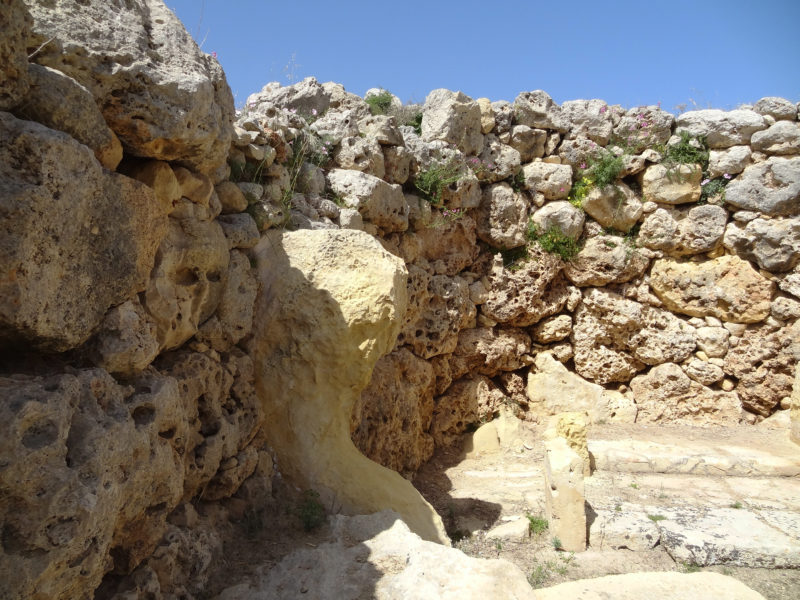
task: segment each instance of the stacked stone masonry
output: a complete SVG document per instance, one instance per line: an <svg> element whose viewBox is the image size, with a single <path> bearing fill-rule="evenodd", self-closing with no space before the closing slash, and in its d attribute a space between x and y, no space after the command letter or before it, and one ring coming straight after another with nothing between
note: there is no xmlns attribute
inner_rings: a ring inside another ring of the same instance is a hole
<svg viewBox="0 0 800 600"><path fill-rule="evenodd" d="M434 90L422 106L419 129L407 124L415 108L393 101L391 114L373 115L367 102L335 83L268 84L237 112L221 66L198 47L162 1L0 0L0 472L0 575L9 598L50 598L121 597L133 585L158 597L195 597L204 577L175 576L181 555L207 566L217 540L193 530L195 505L243 494L270 493L251 482L268 481L273 467L250 346L259 287L252 250L268 230L360 229L405 263L408 304L393 349L380 359L349 420L352 439L368 457L406 476L468 428L510 407L522 418L537 422L566 410L586 411L592 420L706 424L756 423L789 408L800 349L800 133L797 104L770 97L733 111L703 110L674 115L654 106L625 109L595 99L556 103L542 90L521 93L513 102L469 98L461 92ZM574 201L575 186L604 152L622 158L618 178ZM530 224L577 242L578 254L569 262L529 241ZM685 131L706 146L707 162L670 166L667 156ZM433 203L423 197L419 183L436 168L453 175ZM97 36L92 24L113 19L120 27Z"/></svg>

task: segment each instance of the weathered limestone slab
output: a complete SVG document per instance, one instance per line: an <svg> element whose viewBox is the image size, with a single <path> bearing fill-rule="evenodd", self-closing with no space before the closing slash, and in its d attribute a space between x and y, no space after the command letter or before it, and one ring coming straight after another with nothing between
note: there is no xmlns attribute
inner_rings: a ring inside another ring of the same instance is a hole
<svg viewBox="0 0 800 600"><path fill-rule="evenodd" d="M662 600L707 600L714 598L729 600L765 600L763 596L734 578L711 572L685 574L673 572L660 572L656 573L633 573L621 575L613 575L564 583L548 588L536 590L537 600L603 600L610 598L617 600L640 600L647 598Z"/></svg>
<svg viewBox="0 0 800 600"><path fill-rule="evenodd" d="M301 485L319 490L325 502L351 514L393 508L425 539L448 543L440 518L407 480L361 455L350 440L350 421L353 404L368 382L376 361L394 346L406 305L406 270L401 260L385 251L373 237L355 230L320 230L270 234L256 247L261 286L257 307L258 318L250 351L255 359L257 388L266 413L265 428L284 475Z"/></svg>
<svg viewBox="0 0 800 600"><path fill-rule="evenodd" d="M561 541L563 550L579 552L586 550L586 522L584 488L584 459L568 444L567 440L561 437L545 441L545 491L546 511L550 532Z"/></svg>
<svg viewBox="0 0 800 600"><path fill-rule="evenodd" d="M478 559L466 556L462 552L424 541L412 533L396 513L385 511L374 515L345 518L340 516L333 517L333 539L314 549L297 550L252 583L234 586L220 593L219 600L250 600L254 598L268 598L276 600L294 600L305 597L321 600L340 600L344 598L373 598L377 600L397 600L413 598L480 600L491 598L514 600L534 600L538 598L528 584L524 574L513 564L503 559Z"/></svg>
<svg viewBox="0 0 800 600"><path fill-rule="evenodd" d="M800 564L800 518L785 513L766 516L774 511L751 512L745 509L680 507L660 509L659 513L668 518L657 523L661 536L661 543L675 560L701 566L719 564L726 564L748 567L773 568L797 568ZM784 527L776 527L775 519L782 523Z"/></svg>
<svg viewBox="0 0 800 600"><path fill-rule="evenodd" d="M608 548L617 549L626 549L634 551L646 551L654 547L660 541L660 533L655 523L635 506L631 505L620 505L620 511L601 511L590 525L589 544L594 549Z"/></svg>

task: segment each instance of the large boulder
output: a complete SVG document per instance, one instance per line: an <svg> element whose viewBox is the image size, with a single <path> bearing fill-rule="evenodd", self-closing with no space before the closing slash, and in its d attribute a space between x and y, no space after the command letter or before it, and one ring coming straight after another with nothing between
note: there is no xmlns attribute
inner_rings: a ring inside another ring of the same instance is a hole
<svg viewBox="0 0 800 600"><path fill-rule="evenodd" d="M580 238L584 228L585 218L585 212L565 200L547 203L533 214L532 220L540 232L546 232L552 228L556 228L566 236L574 240Z"/></svg>
<svg viewBox="0 0 800 600"><path fill-rule="evenodd" d="M555 130L561 133L568 132L569 124L561 109L543 89L529 92L523 92L518 95L513 104L515 123L533 128Z"/></svg>
<svg viewBox="0 0 800 600"><path fill-rule="evenodd" d="M800 157L787 158L771 157L764 162L751 165L725 188L725 203L744 210L757 211L767 215L788 215L797 214L800 197Z"/></svg>
<svg viewBox="0 0 800 600"><path fill-rule="evenodd" d="M678 116L675 125L675 134L685 130L692 135L705 137L709 147L713 149L726 148L737 145L748 144L753 134L768 127L767 122L763 116L753 111L741 109L730 111L724 111L717 109L706 109L708 110L688 111Z"/></svg>
<svg viewBox="0 0 800 600"><path fill-rule="evenodd" d="M649 167L645 170L641 178L642 191L643 197L650 201L667 204L679 204L695 202L701 197L701 188L702 170L701 166L696 164L667 167L662 164L657 164Z"/></svg>
<svg viewBox="0 0 800 600"><path fill-rule="evenodd" d="M406 305L406 270L402 261L386 252L372 236L356 230L314 230L268 234L256 248L261 288L257 305L258 320L249 348L256 364L256 385L265 412L264 429L277 456L283 475L301 486L318 490L326 503L336 502L345 513L360 513L391 508L401 513L412 529L426 539L448 543L440 518L410 483L396 473L369 460L356 449L349 434L352 407L368 383L377 360L394 346Z"/></svg>
<svg viewBox="0 0 800 600"><path fill-rule="evenodd" d="M19 103L28 90L28 40L32 19L22 0L1 0L0 5L0 66L0 110L9 110Z"/></svg>
<svg viewBox="0 0 800 600"><path fill-rule="evenodd" d="M507 183L498 183L484 188L482 201L476 217L477 236L483 241L496 248L507 249L518 247L526 244L526 235L528 220L528 204L523 196L515 192Z"/></svg>
<svg viewBox="0 0 800 600"><path fill-rule="evenodd" d="M791 155L800 153L800 123L783 120L775 123L767 129L753 134L751 144L753 150L772 155Z"/></svg>
<svg viewBox="0 0 800 600"><path fill-rule="evenodd" d="M32 63L29 67L30 89L17 113L23 118L36 121L51 128L65 132L92 149L96 157L106 169L115 170L122 158L122 147L117 137L107 125L90 92L84 87L71 78L58 71Z"/></svg>
<svg viewBox="0 0 800 600"><path fill-rule="evenodd" d="M668 310L691 316L699 317L712 316L727 321L738 323L753 323L761 321L768 316L774 287L774 283L760 275L749 263L735 256L727 255L704 262L680 262L670 259L660 259L655 261L651 270L650 286Z"/></svg>
<svg viewBox="0 0 800 600"><path fill-rule="evenodd" d="M568 135L573 138L579 136L586 137L601 146L607 145L611 137L613 129L612 113L605 102L601 100L577 100L564 102L561 106L563 117L572 125Z"/></svg>
<svg viewBox="0 0 800 600"><path fill-rule="evenodd" d="M602 286L612 283L620 283L629 281L643 274L649 265L649 259L645 254L647 250L642 251L620 236L601 235L588 239L583 247L575 257L564 266L564 275L577 286Z"/></svg>
<svg viewBox="0 0 800 600"><path fill-rule="evenodd" d="M791 270L800 260L800 216L790 218L781 218L769 219L757 218L746 223L732 222L726 228L723 243L725 247L734 252L744 259L756 262L761 268L771 272L781 272Z"/></svg>
<svg viewBox="0 0 800 600"><path fill-rule="evenodd" d="M534 162L526 165L522 168L523 187L534 193L541 193L548 200L564 199L568 197L572 184L572 169L568 165L554 164L542 162Z"/></svg>
<svg viewBox="0 0 800 600"><path fill-rule="evenodd" d="M120 139L126 151L134 155L179 162L201 171L210 172L225 162L232 134L233 98L221 67L215 58L203 53L175 15L159 0L138 0L121 4L95 0L84 2L61 0L56 4L45 0L25 0L34 22L28 45L34 48L44 44L33 59L36 63L56 69L71 77L91 92L110 127ZM97 23L115 23L98 36Z"/></svg>
<svg viewBox="0 0 800 600"><path fill-rule="evenodd" d="M601 186L593 186L582 203L582 208L602 226L624 232L628 232L639 221L643 210L641 201L629 186L622 182Z"/></svg>
<svg viewBox="0 0 800 600"><path fill-rule="evenodd" d="M166 231L167 219L152 190L145 185L121 175L104 171L90 149L67 135L32 122L19 120L7 113L0 113L0 232L0 273L0 340L24 339L43 349L61 351L72 348L86 341L110 307L121 303L145 289L159 244Z"/></svg>
<svg viewBox="0 0 800 600"><path fill-rule="evenodd" d="M453 144L461 151L468 155L476 155L480 153L483 147L484 141L481 131L481 112L479 104L461 92L455 92L445 89L438 89L430 92L426 99L423 109L423 115L421 127L422 139L427 141L440 140Z"/></svg>
<svg viewBox="0 0 800 600"><path fill-rule="evenodd" d="M349 208L357 209L364 219L373 223L378 227L388 232L397 231L405 231L408 227L408 209L401 187L396 184L389 184L373 175L355 170L345 169L333 169L328 174L328 181L333 192L341 196L345 205Z"/></svg>
<svg viewBox="0 0 800 600"><path fill-rule="evenodd" d="M727 211L720 206L706 204L687 208L659 208L645 216L639 231L638 242L647 248L664 251L669 254L683 256L709 252L717 249L725 231L728 215Z"/></svg>

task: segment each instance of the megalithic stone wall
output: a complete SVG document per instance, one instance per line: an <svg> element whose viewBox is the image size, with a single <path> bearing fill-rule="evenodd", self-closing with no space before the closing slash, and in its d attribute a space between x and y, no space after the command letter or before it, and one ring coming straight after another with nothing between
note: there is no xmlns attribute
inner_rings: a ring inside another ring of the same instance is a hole
<svg viewBox="0 0 800 600"><path fill-rule="evenodd" d="M361 229L405 263L407 302L390 328L397 331L348 417L351 438L366 456L407 475L468 427L506 408L534 422L565 410L587 411L592 419L691 424L755 424L786 429L800 336L800 137L797 104L771 96L733 111L707 110L673 115L655 106L624 108L593 99L557 103L542 90L521 92L513 102L471 98L460 92L436 89L420 107L389 99L387 115L335 83L268 84L236 114L230 90L215 58L202 52L161 0L0 0L0 552L0 579L9 598L66 599L130 590L187 597L200 593L220 539L197 512L235 494L250 508L265 503L274 467L265 415L270 400L257 391L251 341L259 291L253 248L268 230Z"/></svg>

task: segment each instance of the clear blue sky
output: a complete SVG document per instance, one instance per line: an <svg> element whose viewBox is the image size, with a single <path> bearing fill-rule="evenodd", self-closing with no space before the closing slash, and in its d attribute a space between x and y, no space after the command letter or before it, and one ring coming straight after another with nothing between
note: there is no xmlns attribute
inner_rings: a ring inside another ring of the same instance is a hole
<svg viewBox="0 0 800 600"><path fill-rule="evenodd" d="M226 73L238 107L270 80L287 84L310 76L343 84L348 91L361 95L371 87L385 87L405 101L422 101L433 88L459 89L470 96L512 101L520 91L544 89L559 103L570 99L598 98L627 107L660 102L669 111L679 104L729 109L765 96L782 96L800 102L800 0L722 0L600 1L564 0L528 1L517 0L473 1L401 0L393 2L338 0L166 0L206 53L216 52Z"/></svg>

